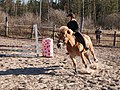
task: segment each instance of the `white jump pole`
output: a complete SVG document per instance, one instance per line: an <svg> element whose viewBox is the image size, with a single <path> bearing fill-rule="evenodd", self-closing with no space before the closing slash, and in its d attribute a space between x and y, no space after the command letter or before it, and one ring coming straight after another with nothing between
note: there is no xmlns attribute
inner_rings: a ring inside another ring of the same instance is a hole
<svg viewBox="0 0 120 90"><path fill-rule="evenodd" d="M36 55L35 56L27 54L0 54L0 57L38 57L39 55L39 51L38 38L38 33L37 24L34 24L33 26L33 30L35 33L35 38L36 42L35 40L35 46L31 45L33 46L25 46L11 45L0 45L0 47L15 47L19 48L24 47L25 48L30 47L31 48L35 47L35 50L29 50L15 49L3 49L5 48L0 49L0 51L9 51L22 52L30 52L35 51Z"/></svg>
<svg viewBox="0 0 120 90"><path fill-rule="evenodd" d="M34 24L33 27L33 29L35 33L36 44L36 48L37 58L39 56L39 52L38 39L38 33L37 24Z"/></svg>

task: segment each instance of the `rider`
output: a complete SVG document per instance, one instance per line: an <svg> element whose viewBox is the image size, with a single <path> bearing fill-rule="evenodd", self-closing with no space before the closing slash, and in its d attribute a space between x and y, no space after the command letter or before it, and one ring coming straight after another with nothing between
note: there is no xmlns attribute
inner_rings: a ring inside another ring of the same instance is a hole
<svg viewBox="0 0 120 90"><path fill-rule="evenodd" d="M87 51L88 48L86 46L85 41L82 34L79 32L79 27L77 21L76 22L74 14L71 13L67 15L67 16L69 20L68 24L67 22L67 27L73 31L74 33L75 31L75 36L78 42L83 44L84 47Z"/></svg>

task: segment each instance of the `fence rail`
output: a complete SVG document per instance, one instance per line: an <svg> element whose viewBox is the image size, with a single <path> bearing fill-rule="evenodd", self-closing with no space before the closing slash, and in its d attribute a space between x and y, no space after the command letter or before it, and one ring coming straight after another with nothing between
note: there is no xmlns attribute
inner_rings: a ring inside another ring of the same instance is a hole
<svg viewBox="0 0 120 90"><path fill-rule="evenodd" d="M100 37L100 42L102 42L97 45L103 45L104 42L104 45L111 46L116 46L120 47L120 31L116 31L112 32L114 31L109 31L109 32L104 30L104 32L100 35L103 37ZM95 34L92 30L92 32L87 32L89 31L85 32L83 32L91 37L93 42L94 42L95 45L96 43L95 44L96 39Z"/></svg>
<svg viewBox="0 0 120 90"><path fill-rule="evenodd" d="M25 45L27 46L23 45L25 46L15 45L0 45L0 47L12 47L23 48L21 47L25 48L29 48L27 47L31 48L35 48L35 46L33 45Z"/></svg>
<svg viewBox="0 0 120 90"><path fill-rule="evenodd" d="M37 24L34 24L33 27L33 32L35 32L35 45L34 46L32 45L21 45L23 46L19 45L15 45L7 44L2 44L1 42L0 47L0 51L4 51L4 53L7 52L5 53L11 52L15 52L16 54L3 54L3 52L0 53L0 57L11 57L9 56L14 57L38 57L39 56L39 52L38 39L38 35ZM21 53L18 52L22 52L23 53ZM9 34L8 32L7 35ZM18 54L16 53L20 53L19 54ZM5 35L6 37L6 34ZM26 53L28 54L25 54Z"/></svg>
<svg viewBox="0 0 120 90"><path fill-rule="evenodd" d="M36 32L33 32L33 25L15 25L13 26L7 23L7 21L6 19L6 23L0 23L0 35L5 36L13 37L18 38L31 38L35 37L34 34ZM103 33L102 31L102 36L100 40L101 42L102 43L98 44L97 45L103 45L112 46L116 46L120 47L120 31L114 31L116 32L111 31L107 32L105 30ZM58 29L56 25L50 26L41 26L43 25L37 27L40 27L38 28L39 40L43 38L49 37L53 38L54 41L58 40L57 39L56 34L58 33ZM82 32L90 36L94 45L96 45L96 42L96 39L94 31L89 30L85 30Z"/></svg>

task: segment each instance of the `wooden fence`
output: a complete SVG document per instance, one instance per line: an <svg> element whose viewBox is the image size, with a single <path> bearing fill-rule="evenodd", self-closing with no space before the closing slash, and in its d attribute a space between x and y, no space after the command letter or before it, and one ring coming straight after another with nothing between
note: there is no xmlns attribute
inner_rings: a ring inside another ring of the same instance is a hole
<svg viewBox="0 0 120 90"><path fill-rule="evenodd" d="M33 30L33 25L15 25L13 26L9 24L8 23L7 19L6 22L1 24L0 25L0 35L9 37L22 38L29 38L29 39L34 37ZM90 36L94 45L110 46L115 46L120 47L120 31L109 31L103 30L101 40L100 38L100 43L96 43L96 39L95 35L94 30L90 31L92 30L85 30L82 32ZM49 26L43 25L39 26L38 27L39 40L43 38L47 38L48 37L53 38L54 42L55 41L57 40L56 33L58 33L58 29L56 25Z"/></svg>
<svg viewBox="0 0 120 90"><path fill-rule="evenodd" d="M96 36L94 32L95 31L88 30L84 30L82 33L86 34L90 36L94 45L105 46L115 46L120 47L120 31L109 31L103 30L102 34L101 35L102 37L100 39L100 43L96 43ZM53 25L53 27L45 27L47 26L41 27L41 31L40 29L41 33L40 31L41 35L41 38L45 38L49 37L53 38L54 42L57 40L58 27L57 29L56 25Z"/></svg>
<svg viewBox="0 0 120 90"><path fill-rule="evenodd" d="M32 38L32 35L30 35L34 33L32 33L33 31L33 25L11 25L7 26L1 23L0 26L0 35L3 36L9 37L22 38Z"/></svg>
<svg viewBox="0 0 120 90"><path fill-rule="evenodd" d="M104 30L101 35L100 39L100 43L96 43L96 36L94 32L93 31L91 32L92 31L88 31L82 32L90 36L94 45L98 45L107 46L115 46L120 47L120 31L113 31L109 30L109 31Z"/></svg>

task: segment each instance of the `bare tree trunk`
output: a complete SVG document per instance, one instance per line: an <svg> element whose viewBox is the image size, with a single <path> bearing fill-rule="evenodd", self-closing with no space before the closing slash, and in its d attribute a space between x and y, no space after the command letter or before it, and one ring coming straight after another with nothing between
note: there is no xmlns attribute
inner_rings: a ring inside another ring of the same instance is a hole
<svg viewBox="0 0 120 90"><path fill-rule="evenodd" d="M40 11L39 15L40 19L40 26L41 24L41 10L42 0L40 0Z"/></svg>
<svg viewBox="0 0 120 90"><path fill-rule="evenodd" d="M94 25L96 28L96 1L95 0L93 1L94 9L93 13L94 19Z"/></svg>
<svg viewBox="0 0 120 90"><path fill-rule="evenodd" d="M84 27L84 0L82 0L82 13L80 21L80 32L82 32Z"/></svg>

